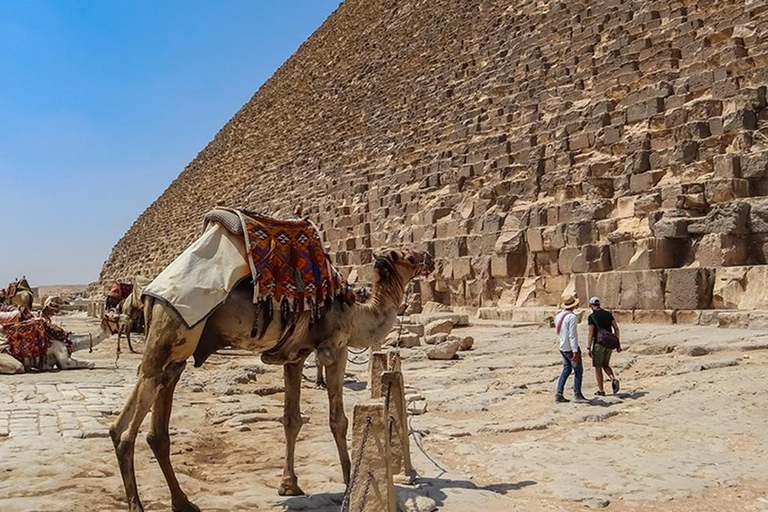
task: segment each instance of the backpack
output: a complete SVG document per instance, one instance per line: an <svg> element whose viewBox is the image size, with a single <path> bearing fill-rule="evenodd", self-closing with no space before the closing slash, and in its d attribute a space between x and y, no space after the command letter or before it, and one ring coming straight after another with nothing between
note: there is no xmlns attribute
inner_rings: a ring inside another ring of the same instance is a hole
<svg viewBox="0 0 768 512"><path fill-rule="evenodd" d="M620 345L618 337L613 333L595 324L597 329L596 340L599 344L607 348L612 350L617 349Z"/></svg>

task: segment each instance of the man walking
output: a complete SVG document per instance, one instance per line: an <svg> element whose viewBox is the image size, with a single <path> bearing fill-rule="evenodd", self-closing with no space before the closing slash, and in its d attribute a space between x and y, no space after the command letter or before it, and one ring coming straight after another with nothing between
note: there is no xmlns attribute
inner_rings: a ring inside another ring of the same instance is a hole
<svg viewBox="0 0 768 512"><path fill-rule="evenodd" d="M612 313L601 308L599 297L593 297L588 301L592 312L588 318L588 353L592 360L595 369L598 388L596 396L605 396L603 372L611 380L613 394L618 393L621 386L610 365L610 360L613 349L598 341L600 329L613 334L616 340L616 351L621 353L620 336L620 330Z"/></svg>
<svg viewBox="0 0 768 512"><path fill-rule="evenodd" d="M583 367L578 342L578 334L577 330L578 318L574 311L578 304L578 299L572 296L567 296L562 299L561 306L564 310L555 317L556 332L560 339L559 346L563 361L563 368L557 386L555 402L560 403L570 402L562 395L568 378L573 371L575 375L574 380L574 401L579 402L587 402L581 391L583 371Z"/></svg>

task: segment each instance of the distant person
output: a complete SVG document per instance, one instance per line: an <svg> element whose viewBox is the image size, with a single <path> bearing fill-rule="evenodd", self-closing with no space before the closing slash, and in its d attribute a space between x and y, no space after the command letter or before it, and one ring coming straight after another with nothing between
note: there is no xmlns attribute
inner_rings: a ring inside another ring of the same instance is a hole
<svg viewBox="0 0 768 512"><path fill-rule="evenodd" d="M557 386L555 398L556 403L570 402L563 395L566 382L573 370L575 374L574 381L574 402L587 402L581 391L583 371L582 361L578 343L578 334L577 330L578 318L574 311L578 304L578 299L573 296L564 296L561 305L563 310L555 317L555 324L556 332L559 337L559 347L563 362L563 368Z"/></svg>
<svg viewBox="0 0 768 512"><path fill-rule="evenodd" d="M596 396L605 396L603 372L610 379L614 395L620 391L620 383L610 365L611 355L614 349L618 352L622 351L620 340L620 329L612 313L601 308L599 297L593 297L588 301L592 312L588 318L588 353L591 358L595 369L598 388Z"/></svg>

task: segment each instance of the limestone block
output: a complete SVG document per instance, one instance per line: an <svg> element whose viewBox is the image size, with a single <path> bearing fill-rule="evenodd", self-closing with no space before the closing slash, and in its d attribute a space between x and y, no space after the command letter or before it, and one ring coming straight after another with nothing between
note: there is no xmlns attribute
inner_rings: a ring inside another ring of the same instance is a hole
<svg viewBox="0 0 768 512"><path fill-rule="evenodd" d="M749 329L750 314L746 312L720 312L718 315L718 327L722 328Z"/></svg>
<svg viewBox="0 0 768 512"><path fill-rule="evenodd" d="M536 306L536 290L544 285L541 284L544 278L536 276L537 277L526 277L521 284L515 304L516 307Z"/></svg>
<svg viewBox="0 0 768 512"><path fill-rule="evenodd" d="M765 178L768 174L768 151L760 151L762 152L753 153L741 156L741 177L747 179Z"/></svg>
<svg viewBox="0 0 768 512"><path fill-rule="evenodd" d="M620 272L621 284L620 307L627 310L638 309L664 309L664 276L662 271L658 270L648 270L650 271L630 272Z"/></svg>
<svg viewBox="0 0 768 512"><path fill-rule="evenodd" d="M701 268L689 268L685 269L670 269L666 270L665 304L667 309L705 309L710 307L711 303L714 280L713 272L709 269Z"/></svg>
<svg viewBox="0 0 768 512"><path fill-rule="evenodd" d="M398 346L404 348L411 348L421 345L421 337L416 334L408 332L404 332L399 336L396 332L390 334L384 344L387 346Z"/></svg>
<svg viewBox="0 0 768 512"><path fill-rule="evenodd" d="M654 194L646 194L638 197L635 203L635 207L634 216L642 216L657 210L661 207L662 200L661 199L661 194L656 193Z"/></svg>
<svg viewBox="0 0 768 512"><path fill-rule="evenodd" d="M768 233L768 199L761 198L750 201L749 216L748 224L747 228L750 233Z"/></svg>
<svg viewBox="0 0 768 512"><path fill-rule="evenodd" d="M459 349L461 351L465 351L470 350L473 346L474 342L474 338L471 336L463 336L461 339L461 343Z"/></svg>
<svg viewBox="0 0 768 512"><path fill-rule="evenodd" d="M573 260L572 267L572 273L604 272L611 269L610 251L608 245L596 245L592 244L580 247L580 251Z"/></svg>
<svg viewBox="0 0 768 512"><path fill-rule="evenodd" d="M543 247L545 251L555 251L564 247L566 242L565 237L565 225L559 223L558 225L545 227L542 232Z"/></svg>
<svg viewBox="0 0 768 512"><path fill-rule="evenodd" d="M768 309L768 293L765 292L768 290L768 266L761 265L749 268L746 277L745 292L739 305L739 309L760 309L764 310Z"/></svg>
<svg viewBox="0 0 768 512"><path fill-rule="evenodd" d="M589 297L596 296L600 297L602 306L608 309L620 308L622 274L618 272L606 272L604 273L591 273L586 275L586 288L585 293L578 291L579 296L582 302L586 301ZM577 281L577 291L579 289Z"/></svg>
<svg viewBox="0 0 768 512"><path fill-rule="evenodd" d="M749 182L744 179L732 179L728 180L710 180L705 183L705 196L708 203L713 204L731 201L735 199L749 196Z"/></svg>
<svg viewBox="0 0 768 512"><path fill-rule="evenodd" d="M630 262L637 250L637 242L634 240L627 240L625 241L617 242L610 245L609 249L611 265L614 270L628 270Z"/></svg>
<svg viewBox="0 0 768 512"><path fill-rule="evenodd" d="M543 240L542 233L544 228L532 228L527 230L526 231L526 240L528 244L528 250L531 252L540 252L544 250Z"/></svg>
<svg viewBox="0 0 768 512"><path fill-rule="evenodd" d="M620 218L634 217L636 196L625 196L617 198L616 203L616 207L614 212L614 216Z"/></svg>
<svg viewBox="0 0 768 512"><path fill-rule="evenodd" d="M581 249L576 247L565 247L558 252L558 269L561 274L569 274L573 272L573 264L575 260L581 253Z"/></svg>
<svg viewBox="0 0 768 512"><path fill-rule="evenodd" d="M497 254L522 253L526 250L524 233L520 230L504 232L499 234L494 247L494 252Z"/></svg>
<svg viewBox="0 0 768 512"><path fill-rule="evenodd" d="M634 322L644 324L664 324L669 325L674 324L674 310L641 310L639 309L634 311Z"/></svg>
<svg viewBox="0 0 768 512"><path fill-rule="evenodd" d="M737 155L729 154L724 154L714 156L714 175L716 179L730 179L742 177L740 173L740 160Z"/></svg>
<svg viewBox="0 0 768 512"><path fill-rule="evenodd" d="M692 325L699 325L701 320L702 313L701 310L680 310L675 313L675 321L677 324Z"/></svg>
<svg viewBox="0 0 768 512"><path fill-rule="evenodd" d="M491 276L495 278L517 277L521 277L524 275L526 267L526 255L519 253L509 253L505 254L492 256L491 261Z"/></svg>
<svg viewBox="0 0 768 512"><path fill-rule="evenodd" d="M621 327L622 324L631 324L634 320L634 312L631 310L622 310L624 309L619 310L615 309L611 311L617 323Z"/></svg>
<svg viewBox="0 0 768 512"><path fill-rule="evenodd" d="M565 236L568 246L575 247L591 244L596 242L598 238L596 225L594 221L570 222L565 229Z"/></svg>
<svg viewBox="0 0 768 512"><path fill-rule="evenodd" d="M678 256L680 244L676 240L660 238L647 238L637 241L636 250L627 264L626 270L643 270L675 267Z"/></svg>
<svg viewBox="0 0 768 512"><path fill-rule="evenodd" d="M745 291L747 267L728 267L715 269L715 279L713 287L713 295L712 304L714 308L723 309L737 309L742 301Z"/></svg>
<svg viewBox="0 0 768 512"><path fill-rule="evenodd" d="M545 252L539 252L534 255L536 268L538 274L544 276L554 276L559 275L558 262L558 251L549 251Z"/></svg>
<svg viewBox="0 0 768 512"><path fill-rule="evenodd" d="M428 336L440 333L450 334L453 328L454 322L449 319L443 319L441 320L436 320L426 324L424 330L425 336Z"/></svg>
<svg viewBox="0 0 768 512"><path fill-rule="evenodd" d="M717 233L711 233L704 236L694 247L696 261L703 267L716 267L742 265L747 262L748 252L748 238L743 236L736 236Z"/></svg>
<svg viewBox="0 0 768 512"><path fill-rule="evenodd" d="M651 231L656 238L684 239L688 237L688 220L684 218L676 218L664 217L651 224Z"/></svg>
<svg viewBox="0 0 768 512"><path fill-rule="evenodd" d="M749 315L749 329L755 329L764 330L768 329L768 313L762 312L751 312Z"/></svg>
<svg viewBox="0 0 768 512"><path fill-rule="evenodd" d="M461 345L461 340L455 339L451 339L443 342L437 345L434 345L427 349L427 358L433 360L449 360L454 358Z"/></svg>
<svg viewBox="0 0 768 512"><path fill-rule="evenodd" d="M750 218L750 206L747 202L741 201L734 201L732 202L719 204L715 205L703 220L689 224L688 229L689 233L696 234L718 233L722 234L739 235L744 235L748 233L748 222Z"/></svg>
<svg viewBox="0 0 768 512"><path fill-rule="evenodd" d="M458 259L451 260L452 271L454 280L465 280L469 279L473 277L473 270L470 258L460 258Z"/></svg>

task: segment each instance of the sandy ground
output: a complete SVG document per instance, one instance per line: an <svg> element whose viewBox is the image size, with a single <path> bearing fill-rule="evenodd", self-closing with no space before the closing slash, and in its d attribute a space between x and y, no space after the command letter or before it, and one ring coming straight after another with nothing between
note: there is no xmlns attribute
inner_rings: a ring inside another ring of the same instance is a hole
<svg viewBox="0 0 768 512"><path fill-rule="evenodd" d="M413 460L421 476L414 491L430 497L442 511L579 510L589 507L614 511L637 510L684 512L711 510L768 510L768 399L765 385L768 342L765 332L677 326L624 326L625 353L614 355L614 366L622 380L622 392L584 404L554 404L553 396L560 363L552 329L481 321L460 331L475 336L475 348L452 361L428 361L419 348L403 350L407 392L426 396L428 413L410 417ZM297 469L302 487L311 496L285 499L277 496L283 453L281 368L262 365L257 357L230 352L213 356L202 369L187 368L178 387L171 426L173 463L187 494L205 511L258 510L338 510L344 486L328 423L325 391L313 387L314 369L307 367L302 412L307 418L297 447ZM0 511L106 511L127 509L107 427L131 390L140 356L125 353L114 368L115 337L78 358L96 360L97 369L0 377ZM171 509L167 487L144 439L145 424L135 453L140 492L147 511ZM346 391L347 409L369 396L364 365L351 365ZM59 320L66 328L80 332L97 328L92 320L70 315ZM592 397L595 388L593 371L586 369L583 393Z"/></svg>

